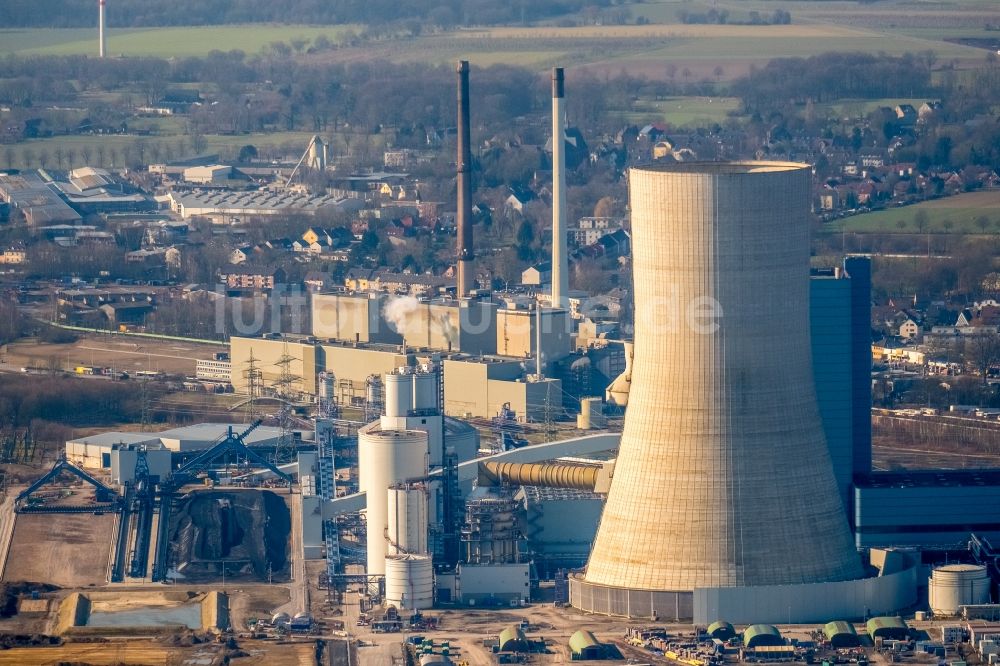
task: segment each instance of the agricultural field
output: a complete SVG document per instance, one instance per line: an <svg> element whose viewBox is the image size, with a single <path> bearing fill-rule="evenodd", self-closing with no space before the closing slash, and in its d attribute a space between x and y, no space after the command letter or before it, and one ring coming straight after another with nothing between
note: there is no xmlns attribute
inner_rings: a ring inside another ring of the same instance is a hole
<svg viewBox="0 0 1000 666"><path fill-rule="evenodd" d="M985 4L971 9L917 9L903 21L890 8L873 11L848 2L824 2L821 14L814 3L796 2L781 7L792 12L791 25L703 25L678 23L677 11L705 11L699 2L642 3L633 6L633 15L649 17L653 25L593 26L564 27L552 26L461 29L370 42L314 53L305 57L321 61L345 62L374 59L441 64L463 57L480 66L503 63L542 69L558 64L586 65L615 74L623 68L655 78L667 78L666 68L673 64L677 80L731 79L744 74L750 65L763 65L772 58L806 56L832 51L882 52L896 54L933 50L939 59L961 62L981 61L985 50L942 40L962 36L983 36L985 22L1000 22L1000 12ZM109 50L113 55L177 57L203 55L209 51L239 49L253 55L277 41L300 46L303 54L320 34L335 43L359 26L254 25L182 28L112 29L109 33ZM0 30L0 53L37 54L91 54L96 47L96 35L93 29L40 30ZM748 20L742 15L757 7L763 16L775 9L766 2L751 2L732 12L733 20Z"/></svg>
<svg viewBox="0 0 1000 666"><path fill-rule="evenodd" d="M731 97L694 97L675 97L637 101L633 107L633 111L626 115L629 121L642 123L655 122L663 122L672 127L703 126L713 123L722 123L734 112L740 110L740 99Z"/></svg>
<svg viewBox="0 0 1000 666"><path fill-rule="evenodd" d="M108 33L108 50L111 55L174 57L202 56L213 50L228 51L237 49L252 54L267 48L273 42L280 41L290 44L294 41L305 40L305 48L322 34L335 44L342 36L358 28L351 25L323 26L277 25L236 25L232 26L141 28L111 28ZM15 53L23 55L57 55L96 54L96 29L18 29L0 30L0 53Z"/></svg>
<svg viewBox="0 0 1000 666"><path fill-rule="evenodd" d="M874 212L842 219L827 226L828 230L868 233L884 232L897 233L918 233L916 217L919 210L927 213L927 232L934 233L1000 234L1000 190L985 190L932 200L909 206Z"/></svg>

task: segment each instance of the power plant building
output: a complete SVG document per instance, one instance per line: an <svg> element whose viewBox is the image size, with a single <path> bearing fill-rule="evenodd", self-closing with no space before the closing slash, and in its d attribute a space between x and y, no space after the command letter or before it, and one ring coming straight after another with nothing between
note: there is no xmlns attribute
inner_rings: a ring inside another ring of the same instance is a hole
<svg viewBox="0 0 1000 666"><path fill-rule="evenodd" d="M571 603L583 610L636 617L677 616L704 621L711 612L737 619L751 593L762 609L757 619L768 621L768 608L811 596L812 606L790 602L786 608L801 620L818 612L861 614L853 587L865 587L869 607L882 609L904 603L914 570L898 579L863 579L862 562L854 547L814 388L809 305L809 168L797 163L678 163L630 171L635 300L648 306L637 314L629 406L610 491L585 574L570 580ZM871 580L883 581L875 592Z"/></svg>

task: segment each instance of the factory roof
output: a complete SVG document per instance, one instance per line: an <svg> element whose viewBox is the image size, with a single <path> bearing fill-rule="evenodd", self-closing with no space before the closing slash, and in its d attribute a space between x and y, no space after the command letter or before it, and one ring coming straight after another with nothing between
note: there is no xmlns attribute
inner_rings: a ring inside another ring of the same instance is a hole
<svg viewBox="0 0 1000 666"><path fill-rule="evenodd" d="M157 435L153 433L123 432L119 432L113 431L74 439L69 441L76 443L110 447L119 444L145 444L151 448L164 448Z"/></svg>
<svg viewBox="0 0 1000 666"><path fill-rule="evenodd" d="M231 426L235 434L239 434L249 428L249 424L203 423L163 431L155 433L109 432L71 440L67 443L81 443L100 446L113 446L117 444L145 444L148 448L160 449L165 448L175 451L203 450L223 438ZM273 443L281 434L280 428L260 426L247 435L244 441L248 446L263 446Z"/></svg>
<svg viewBox="0 0 1000 666"><path fill-rule="evenodd" d="M57 191L36 172L25 172L18 175L0 175L0 199L4 199L13 206L22 210L30 217L29 221L35 225L56 222L73 222L81 220L81 216L74 210L58 195Z"/></svg>
<svg viewBox="0 0 1000 666"><path fill-rule="evenodd" d="M875 472L855 477L855 485L862 488L940 487L945 486L963 487L968 486L1000 486L1000 469L977 469L971 470Z"/></svg>

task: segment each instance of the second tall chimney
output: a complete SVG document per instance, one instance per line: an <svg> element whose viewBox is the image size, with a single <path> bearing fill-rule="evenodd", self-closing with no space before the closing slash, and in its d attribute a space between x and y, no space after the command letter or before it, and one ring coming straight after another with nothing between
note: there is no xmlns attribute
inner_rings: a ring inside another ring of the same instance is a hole
<svg viewBox="0 0 1000 666"><path fill-rule="evenodd" d="M565 307L568 294L568 273L565 183L565 138L563 105L564 97L564 68L552 68L552 150L553 172L552 221L552 256L551 301L552 307Z"/></svg>
<svg viewBox="0 0 1000 666"><path fill-rule="evenodd" d="M469 96L469 61L459 61L457 66L458 80L458 119L457 130L458 134L457 163L457 280L456 297L461 298L467 296L472 286L474 251L473 243L471 189L470 109Z"/></svg>

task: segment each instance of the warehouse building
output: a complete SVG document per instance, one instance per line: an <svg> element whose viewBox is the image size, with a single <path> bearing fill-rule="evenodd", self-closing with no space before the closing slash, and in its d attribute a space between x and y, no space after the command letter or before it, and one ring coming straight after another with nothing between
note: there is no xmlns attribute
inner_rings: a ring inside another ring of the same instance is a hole
<svg viewBox="0 0 1000 666"><path fill-rule="evenodd" d="M134 469L139 450L145 449L151 474L167 477L172 465L187 455L205 450L225 437L230 427L239 432L247 429L249 424L204 423L165 430L158 433L128 432L109 432L68 440L65 445L66 458L69 462L90 470L108 470L117 482L130 480L130 474ZM247 435L244 441L248 447L272 447L277 444L282 432L280 428L260 426ZM302 432L292 432L295 440L302 440Z"/></svg>
<svg viewBox="0 0 1000 666"><path fill-rule="evenodd" d="M329 195L315 196L289 192L210 190L196 190L186 192L172 191L167 196L171 210L185 219L193 217L207 217L219 224L231 224L238 223L249 217L267 216L293 212L308 214L314 214L320 211L357 211L364 203L358 199L338 197Z"/></svg>
<svg viewBox="0 0 1000 666"><path fill-rule="evenodd" d="M80 214L61 198L57 189L50 181L44 180L38 172L24 172L16 175L0 174L0 199L22 213L29 225L36 226L64 224L75 225L82 221Z"/></svg>

